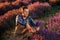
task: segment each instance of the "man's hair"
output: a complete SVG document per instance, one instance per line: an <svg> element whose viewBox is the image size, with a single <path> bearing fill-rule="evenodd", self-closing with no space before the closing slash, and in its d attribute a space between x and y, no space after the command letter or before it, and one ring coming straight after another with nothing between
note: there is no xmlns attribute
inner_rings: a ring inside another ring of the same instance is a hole
<svg viewBox="0 0 60 40"><path fill-rule="evenodd" d="M23 6L23 10L26 9L28 9L26 5L24 8Z"/></svg>

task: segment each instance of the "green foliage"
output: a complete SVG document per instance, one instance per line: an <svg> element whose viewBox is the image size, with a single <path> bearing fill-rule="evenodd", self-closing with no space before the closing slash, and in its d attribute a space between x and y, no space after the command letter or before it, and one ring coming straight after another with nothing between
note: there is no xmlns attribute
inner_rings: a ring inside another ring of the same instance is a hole
<svg viewBox="0 0 60 40"><path fill-rule="evenodd" d="M56 14L56 12L60 10L60 6L56 5L57 6L53 6L49 9L52 9L50 11L45 13L43 16L43 17L40 18L44 20L45 20L50 16L54 14Z"/></svg>

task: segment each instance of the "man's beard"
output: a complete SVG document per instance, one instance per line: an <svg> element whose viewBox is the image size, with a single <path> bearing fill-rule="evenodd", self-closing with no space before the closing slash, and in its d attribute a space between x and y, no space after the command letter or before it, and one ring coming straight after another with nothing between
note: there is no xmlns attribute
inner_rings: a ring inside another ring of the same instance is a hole
<svg viewBox="0 0 60 40"><path fill-rule="evenodd" d="M23 16L23 17L27 17L28 15L27 16Z"/></svg>
<svg viewBox="0 0 60 40"><path fill-rule="evenodd" d="M28 16L23 16L25 18Z"/></svg>

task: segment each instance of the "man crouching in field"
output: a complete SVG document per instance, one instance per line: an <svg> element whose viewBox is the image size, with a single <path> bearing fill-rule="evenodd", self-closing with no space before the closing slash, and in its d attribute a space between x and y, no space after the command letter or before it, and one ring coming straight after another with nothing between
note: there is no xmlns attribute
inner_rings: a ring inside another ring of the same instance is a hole
<svg viewBox="0 0 60 40"><path fill-rule="evenodd" d="M19 26L15 28L15 32L17 32L24 33L26 29L27 30L31 33L34 33L35 31L34 27L35 28L36 28L36 24L31 17L30 15L29 17L29 9L27 7L23 7L23 12L22 13L17 15L16 18L16 25L17 25ZM20 29L19 31L16 31L17 28L17 30ZM36 29L39 30L39 28Z"/></svg>

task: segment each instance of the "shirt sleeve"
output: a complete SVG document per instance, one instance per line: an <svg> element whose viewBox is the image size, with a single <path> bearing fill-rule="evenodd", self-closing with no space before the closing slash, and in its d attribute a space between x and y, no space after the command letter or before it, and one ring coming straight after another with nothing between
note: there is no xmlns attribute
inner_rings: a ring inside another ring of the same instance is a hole
<svg viewBox="0 0 60 40"><path fill-rule="evenodd" d="M31 26L36 27L36 24L33 19L29 16L29 21L30 25L33 25Z"/></svg>
<svg viewBox="0 0 60 40"><path fill-rule="evenodd" d="M25 20L24 22L21 15L19 15L18 18L18 24L21 24L25 26L26 24Z"/></svg>

